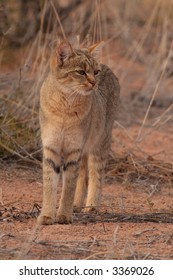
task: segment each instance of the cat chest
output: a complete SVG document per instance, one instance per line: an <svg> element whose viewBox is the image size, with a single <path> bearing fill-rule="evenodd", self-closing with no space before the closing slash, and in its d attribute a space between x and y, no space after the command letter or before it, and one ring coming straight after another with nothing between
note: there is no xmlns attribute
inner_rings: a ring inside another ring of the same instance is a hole
<svg viewBox="0 0 173 280"><path fill-rule="evenodd" d="M79 122L83 120L88 113L88 109L83 106L74 106L72 107L62 103L63 102L51 102L51 104L46 104L46 112L49 119L49 121L54 120L61 123L64 123L64 125L68 125L70 123Z"/></svg>

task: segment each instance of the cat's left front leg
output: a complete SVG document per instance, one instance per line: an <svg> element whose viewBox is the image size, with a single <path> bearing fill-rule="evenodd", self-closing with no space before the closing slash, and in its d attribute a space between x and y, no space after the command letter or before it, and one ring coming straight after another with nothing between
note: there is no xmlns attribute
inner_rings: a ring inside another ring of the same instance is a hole
<svg viewBox="0 0 173 280"><path fill-rule="evenodd" d="M101 194L102 190L103 172L105 164L105 160L102 158L101 153L95 154L94 153L89 155L88 166L89 164L89 178L88 191L86 205L84 212L88 212L97 211L99 206L100 206Z"/></svg>

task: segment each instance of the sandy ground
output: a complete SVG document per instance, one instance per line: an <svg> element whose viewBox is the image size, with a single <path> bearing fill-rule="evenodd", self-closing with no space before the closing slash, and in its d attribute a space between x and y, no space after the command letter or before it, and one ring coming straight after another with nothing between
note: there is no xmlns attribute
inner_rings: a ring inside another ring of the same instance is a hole
<svg viewBox="0 0 173 280"><path fill-rule="evenodd" d="M105 183L103 189L103 197L99 215L92 218L75 214L73 224L67 225L62 225L56 224L49 226L44 226L38 227L36 223L36 217L40 209L42 201L42 176L39 168L25 166L16 162L1 165L0 175L1 181L0 229L0 259L173 259L173 224L162 219L155 221L136 221L133 219L126 221L130 215L142 215L158 213L167 213L172 214L173 209L172 205L173 191L173 187L165 183L153 185L150 180L144 185L141 177L138 181L122 182ZM167 131L160 131L154 132L148 136L145 141L138 145L138 151L141 151L147 155L158 157L159 160L168 160L170 155L169 152L173 147L173 142L168 135L170 132L168 128ZM125 134L122 129L116 128L113 132L113 140L112 149L124 153L124 149L130 151L131 147L134 149L134 141L130 142L129 137L134 139L138 132L139 127L135 126L128 131L127 129ZM105 219L106 215L109 217L114 214L114 216L119 215L126 218L119 220L115 220ZM59 186L58 199L60 195L61 189Z"/></svg>

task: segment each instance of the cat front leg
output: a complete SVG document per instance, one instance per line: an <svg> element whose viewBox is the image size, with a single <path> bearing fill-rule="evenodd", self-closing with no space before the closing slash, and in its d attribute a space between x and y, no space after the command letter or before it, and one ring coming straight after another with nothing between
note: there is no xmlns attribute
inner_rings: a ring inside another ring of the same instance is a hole
<svg viewBox="0 0 173 280"><path fill-rule="evenodd" d="M100 154L90 154L89 157L88 161L89 175L88 194L87 195L86 207L84 211L84 212L88 213L87 212L97 211L100 204L101 198L102 189L103 171L105 164L105 159L104 161Z"/></svg>
<svg viewBox="0 0 173 280"><path fill-rule="evenodd" d="M80 212L81 212L85 197L87 192L88 174L88 159L86 155L85 154L82 158L80 166L79 175L77 180L77 184L75 193L74 204L73 211L77 213Z"/></svg>
<svg viewBox="0 0 173 280"><path fill-rule="evenodd" d="M79 172L80 162L80 154L81 154L80 150L76 150L69 152L69 155L65 161L63 171L63 182L62 191L59 208L57 214L57 216L56 221L61 224L65 224L72 223L73 206L75 193L77 180Z"/></svg>
<svg viewBox="0 0 173 280"><path fill-rule="evenodd" d="M47 147L44 149L43 164L43 203L41 213L38 218L38 222L45 225L49 224L53 224L55 221L56 210L57 194L57 188L59 180L60 172L60 158L53 149Z"/></svg>

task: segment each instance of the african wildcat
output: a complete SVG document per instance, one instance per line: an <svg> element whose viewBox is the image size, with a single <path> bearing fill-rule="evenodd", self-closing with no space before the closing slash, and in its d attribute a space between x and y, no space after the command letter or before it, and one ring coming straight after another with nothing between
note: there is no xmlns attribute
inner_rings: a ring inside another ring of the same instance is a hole
<svg viewBox="0 0 173 280"><path fill-rule="evenodd" d="M43 149L43 208L38 220L42 224L51 224L56 221L59 223L72 223L72 210L80 211L87 193L86 207L84 211L88 212L98 207L101 194L101 183L102 175L111 142L111 132L119 99L119 84L117 79L111 70L106 65L101 65L96 61L95 57L101 44L96 44L86 49L73 49L71 45L68 41L62 41L57 47L55 53L52 55L50 63L50 72L43 84L41 89L40 104L40 120ZM63 185L59 208L56 216L56 198L59 175L62 169L63 175Z"/></svg>

